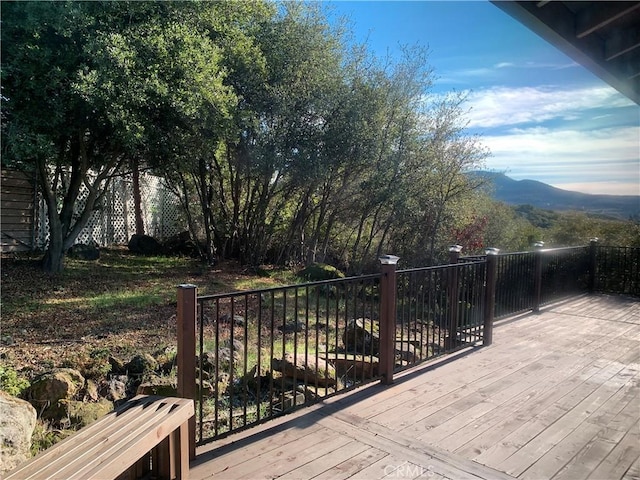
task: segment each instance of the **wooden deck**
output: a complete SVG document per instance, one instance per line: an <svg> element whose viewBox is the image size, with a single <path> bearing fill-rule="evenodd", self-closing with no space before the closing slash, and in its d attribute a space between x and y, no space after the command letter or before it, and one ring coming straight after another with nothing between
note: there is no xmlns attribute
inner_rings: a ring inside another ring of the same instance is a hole
<svg viewBox="0 0 640 480"><path fill-rule="evenodd" d="M624 297L599 295L581 297L545 308L540 312L497 322L492 347L476 347L403 373L390 387L374 384L199 448L197 459L190 465L193 479L255 479L260 478L315 479L439 478L458 479L640 479L640 300Z"/></svg>

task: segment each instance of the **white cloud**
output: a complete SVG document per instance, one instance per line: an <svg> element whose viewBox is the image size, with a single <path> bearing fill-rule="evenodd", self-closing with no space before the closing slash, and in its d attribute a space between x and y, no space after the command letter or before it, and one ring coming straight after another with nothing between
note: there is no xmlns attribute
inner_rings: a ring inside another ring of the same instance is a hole
<svg viewBox="0 0 640 480"><path fill-rule="evenodd" d="M638 161L640 140L640 127L629 126L586 131L568 129L536 127L526 129L514 128L502 135L488 136L483 137L483 143L490 147L495 157L508 157L514 155L538 159L537 163L544 162L554 163L563 159L568 160L575 160L580 159L588 162L590 158L596 161Z"/></svg>
<svg viewBox="0 0 640 480"><path fill-rule="evenodd" d="M566 190L595 194L637 195L640 195L640 185L636 182L626 182L622 181L618 182L608 181L597 181L593 182L571 183L552 183L553 186Z"/></svg>
<svg viewBox="0 0 640 480"><path fill-rule="evenodd" d="M576 191L580 185L589 185L578 190L591 193L630 194L640 195L640 127L629 126L585 131L578 130L537 127L524 129L513 128L502 135L483 136L483 143L490 148L492 155L487 161L487 167L493 170L506 171L508 175L518 179L525 178L534 179L563 188L570 186Z"/></svg>
<svg viewBox="0 0 640 480"><path fill-rule="evenodd" d="M538 124L555 119L570 120L579 118L581 113L588 110L603 108L623 107L633 105L630 101L608 86L573 89L564 89L557 87L543 87L539 86L514 88L506 87L496 87L470 92L467 99L467 104L471 109L467 116L470 128L486 128L524 124Z"/></svg>

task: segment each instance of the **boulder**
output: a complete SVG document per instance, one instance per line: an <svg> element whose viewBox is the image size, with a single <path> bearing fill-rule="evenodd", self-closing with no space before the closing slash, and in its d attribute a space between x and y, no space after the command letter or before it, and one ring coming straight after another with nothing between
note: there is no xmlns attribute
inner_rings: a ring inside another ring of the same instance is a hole
<svg viewBox="0 0 640 480"><path fill-rule="evenodd" d="M377 321L366 318L353 319L348 321L342 337L344 346L347 352L377 356L380 351L379 324Z"/></svg>
<svg viewBox="0 0 640 480"><path fill-rule="evenodd" d="M146 235L133 234L128 243L128 249L135 254L144 255L161 255L165 252L163 246L153 237Z"/></svg>
<svg viewBox="0 0 640 480"><path fill-rule="evenodd" d="M155 352L154 356L159 366L159 369L165 373L169 373L176 366L177 348L176 346L168 346Z"/></svg>
<svg viewBox="0 0 640 480"><path fill-rule="evenodd" d="M220 344L221 347L231 349L233 352L234 356L239 358L243 357L245 349L244 344L242 341L236 338L232 342L228 338L221 341Z"/></svg>
<svg viewBox="0 0 640 480"><path fill-rule="evenodd" d="M138 387L136 393L139 395L177 396L177 381L175 378L155 376L143 382Z"/></svg>
<svg viewBox="0 0 640 480"><path fill-rule="evenodd" d="M243 363L245 349L242 341L235 339L231 342L228 338L220 342L220 346L217 350L207 351L203 352L202 361L203 370L211 373L215 373L216 361L216 357L218 364L218 372L226 372L230 371L232 362L234 367Z"/></svg>
<svg viewBox="0 0 640 480"><path fill-rule="evenodd" d="M107 380L100 382L98 389L100 395L106 399L115 402L126 398L127 394L127 385L128 377L125 375L116 375Z"/></svg>
<svg viewBox="0 0 640 480"><path fill-rule="evenodd" d="M36 423L37 412L30 403L12 396L0 390L0 477L4 473L14 468L25 461L30 457L31 439Z"/></svg>
<svg viewBox="0 0 640 480"><path fill-rule="evenodd" d="M94 261L100 259L100 250L96 246L92 245L83 244L79 243L72 246L67 252L67 254L70 258L74 258L83 260Z"/></svg>
<svg viewBox="0 0 640 480"><path fill-rule="evenodd" d="M329 353L325 355L327 361L334 365L339 375L359 379L359 378L370 379L376 377L379 371L379 361L378 357L344 353Z"/></svg>
<svg viewBox="0 0 640 480"><path fill-rule="evenodd" d="M76 428L81 428L92 423L110 412L114 409L114 403L105 399L101 399L97 402L84 402L72 400L61 400L59 403L59 411L62 415L58 418L50 418L55 421L60 422L66 418L69 424Z"/></svg>
<svg viewBox="0 0 640 480"><path fill-rule="evenodd" d="M408 342L403 342L395 341L395 356L403 361L411 363L418 361L420 358L421 353L420 349L413 344Z"/></svg>
<svg viewBox="0 0 640 480"><path fill-rule="evenodd" d="M98 386L94 380L87 379L86 383L84 387L82 397L83 401L94 402L99 401L99 395Z"/></svg>
<svg viewBox="0 0 640 480"><path fill-rule="evenodd" d="M126 365L122 360L117 357L110 355L108 361L111 367L111 373L117 375L121 375L126 374Z"/></svg>
<svg viewBox="0 0 640 480"><path fill-rule="evenodd" d="M239 315L233 315L232 319L230 314L224 314L219 317L219 323L225 325L232 324L235 326L244 326L245 324L245 319L243 316Z"/></svg>
<svg viewBox="0 0 640 480"><path fill-rule="evenodd" d="M134 356L125 366L127 372L132 375L139 375L150 374L158 369L158 363L154 357L147 353L139 354Z"/></svg>
<svg viewBox="0 0 640 480"><path fill-rule="evenodd" d="M273 358L271 361L271 368L276 371L281 372L283 376L293 378L299 382L304 382L310 385L316 385L324 387L331 387L337 384L335 368L324 360L319 358L316 363L315 357L311 357L305 358L305 354L299 354L296 356L290 353L286 353L282 359Z"/></svg>
<svg viewBox="0 0 640 480"><path fill-rule="evenodd" d="M292 322L288 323L283 326L281 325L277 327L278 330L283 333L287 333L302 332L306 331L306 327L305 323L298 321L296 322Z"/></svg>
<svg viewBox="0 0 640 480"><path fill-rule="evenodd" d="M67 399L73 399L75 395L83 389L85 382L84 377L76 370L68 368L61 368L41 375L34 380L26 392L26 398L38 409L44 408L55 403L60 400Z"/></svg>
<svg viewBox="0 0 640 480"><path fill-rule="evenodd" d="M177 387L177 379L170 377L163 377L155 376L142 383L137 387L136 394L139 395L149 395L170 396L174 397L178 396ZM215 395L215 389L209 381L203 379L202 384L203 396L206 397ZM223 383L219 384L220 394L225 391L228 384L228 375ZM196 379L196 395L200 396L200 383L199 379ZM224 374L221 379L225 378Z"/></svg>
<svg viewBox="0 0 640 480"><path fill-rule="evenodd" d="M196 258L200 257L200 251L206 251L206 247L200 246L194 241L191 238L189 231L183 231L166 239L163 243L164 248L166 252L171 255L181 255Z"/></svg>

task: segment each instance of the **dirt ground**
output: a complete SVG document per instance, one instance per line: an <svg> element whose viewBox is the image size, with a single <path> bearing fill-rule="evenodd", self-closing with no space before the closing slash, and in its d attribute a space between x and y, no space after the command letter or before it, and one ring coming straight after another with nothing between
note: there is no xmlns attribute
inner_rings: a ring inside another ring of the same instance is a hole
<svg viewBox="0 0 640 480"><path fill-rule="evenodd" d="M176 285L184 283L198 284L200 293L211 293L236 290L255 276L231 262L215 267L207 267L192 259L135 258L125 249L112 249L102 252L101 259L95 262L68 259L64 274L57 276L48 275L41 271L36 256L3 255L1 259L1 292L2 306L0 326L0 361L28 378L54 367L66 366L96 350L108 349L110 353L124 359L136 353L154 352L176 344Z"/></svg>

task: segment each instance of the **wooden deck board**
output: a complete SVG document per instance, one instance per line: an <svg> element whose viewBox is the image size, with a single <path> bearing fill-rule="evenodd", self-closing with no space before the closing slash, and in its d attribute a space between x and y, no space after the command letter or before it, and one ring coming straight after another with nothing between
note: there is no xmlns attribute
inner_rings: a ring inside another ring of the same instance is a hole
<svg viewBox="0 0 640 480"><path fill-rule="evenodd" d="M198 459L192 463L191 477L223 479L249 478L326 479L366 478L499 479L632 479L640 477L640 301L623 297L601 295L580 297L543 308L541 313L497 321L492 347L471 348L449 357L399 374L391 387L375 384L353 391L198 449Z"/></svg>

